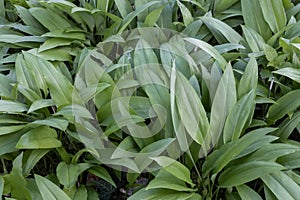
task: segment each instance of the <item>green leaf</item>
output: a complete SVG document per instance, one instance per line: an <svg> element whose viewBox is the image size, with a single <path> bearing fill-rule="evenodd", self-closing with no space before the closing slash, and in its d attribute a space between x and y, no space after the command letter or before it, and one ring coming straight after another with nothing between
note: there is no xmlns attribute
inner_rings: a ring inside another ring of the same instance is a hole
<svg viewBox="0 0 300 200"><path fill-rule="evenodd" d="M206 16L201 17L201 19L209 29L220 44L225 43L231 42L229 43L234 43L238 44L242 39L241 35L228 25L220 20L217 19L212 17ZM225 36L225 40L224 38Z"/></svg>
<svg viewBox="0 0 300 200"><path fill-rule="evenodd" d="M276 71L271 72L277 74L278 74L289 78L298 83L300 83L300 69L299 69L288 67L284 68L283 68Z"/></svg>
<svg viewBox="0 0 300 200"><path fill-rule="evenodd" d="M277 161L284 166L289 169L296 169L300 167L300 151L296 151L296 152L285 155L279 158L278 159Z"/></svg>
<svg viewBox="0 0 300 200"><path fill-rule="evenodd" d="M57 47L66 46L68 46L72 44L72 40L68 39L60 38L52 38L48 39L40 46L38 51L41 52L51 49L53 49Z"/></svg>
<svg viewBox="0 0 300 200"><path fill-rule="evenodd" d="M249 147L253 148L254 147L250 145L256 144L259 141L263 140L263 137L270 132L274 131L276 129L272 128L260 128L262 129L257 129L246 134L243 137L236 141L230 142L226 144L221 146L220 149L218 149L212 152L207 158L203 165L203 166L202 170L204 174L208 174L211 170L213 174L218 173L231 161L236 158L241 154L245 155L244 151ZM247 150L248 154L252 152Z"/></svg>
<svg viewBox="0 0 300 200"><path fill-rule="evenodd" d="M26 125L17 125L13 126L0 126L0 135L4 135L12 133L20 130L24 128Z"/></svg>
<svg viewBox="0 0 300 200"><path fill-rule="evenodd" d="M115 187L117 187L113 180L112 179L110 175L104 167L100 166L94 166L89 169L88 168L88 172L106 181Z"/></svg>
<svg viewBox="0 0 300 200"><path fill-rule="evenodd" d="M41 176L35 174L34 176L35 178L36 183L43 198L43 200L71 200L68 196L68 195L63 192L59 187L49 180Z"/></svg>
<svg viewBox="0 0 300 200"><path fill-rule="evenodd" d="M16 113L20 113L24 112L28 110L27 105L21 103L5 100L0 100L0 113L12 113L12 114Z"/></svg>
<svg viewBox="0 0 300 200"><path fill-rule="evenodd" d="M274 161L278 158L286 155L291 154L297 151L300 151L300 147L299 147L295 145L280 143L271 143L263 146L248 157L245 159L248 161L253 161L257 160L266 161Z"/></svg>
<svg viewBox="0 0 300 200"><path fill-rule="evenodd" d="M70 188L74 186L77 180L79 175L86 170L93 166L92 164L88 163L68 164L64 162L60 162L57 167L56 172L59 182L67 188Z"/></svg>
<svg viewBox="0 0 300 200"><path fill-rule="evenodd" d="M247 26L251 28L260 34L265 41L266 41L270 38L272 34L270 29L267 23L264 18L261 6L259 2L261 1L259 0L250 0L252 1L246 0L241 0L241 5L243 17L246 26Z"/></svg>
<svg viewBox="0 0 300 200"><path fill-rule="evenodd" d="M150 144L145 147L138 153L134 159L134 160L141 171L145 170L153 161L154 160L150 158L153 157L155 157L161 155L170 145L176 139L172 138L166 138L154 142ZM150 167L151 169L151 166Z"/></svg>
<svg viewBox="0 0 300 200"><path fill-rule="evenodd" d="M17 151L16 146L17 143L19 139L23 133L24 132L20 131L13 134L11 134L0 136L0 144L1 146L0 151L0 155L7 154L5 153L10 153L16 151Z"/></svg>
<svg viewBox="0 0 300 200"><path fill-rule="evenodd" d="M286 26L287 20L285 10L283 5L283 1L271 0L260 0L259 2L261 7L264 18L273 32L274 33L275 33L279 32L282 28Z"/></svg>
<svg viewBox="0 0 300 200"><path fill-rule="evenodd" d="M287 118L279 125L279 129L273 133L275 134L273 135L279 136L282 141L287 140L297 126L299 125L300 121L300 112L295 112L291 118Z"/></svg>
<svg viewBox="0 0 300 200"><path fill-rule="evenodd" d="M194 21L193 17L189 9L183 4L178 0L176 1L179 8L182 14L184 25L187 26Z"/></svg>
<svg viewBox="0 0 300 200"><path fill-rule="evenodd" d="M132 8L129 2L127 1L129 0L115 0L114 2L116 5L123 19L124 18L128 15L128 14L132 12Z"/></svg>
<svg viewBox="0 0 300 200"><path fill-rule="evenodd" d="M243 33L246 41L246 44L249 45L250 48L252 52L259 52L264 50L265 42L261 35L256 32L256 31L251 28L246 26L242 26Z"/></svg>
<svg viewBox="0 0 300 200"><path fill-rule="evenodd" d="M298 199L299 194L300 186L294 182L291 178L284 173L282 172L275 172L273 173L262 177L262 180L278 199L282 199L291 200Z"/></svg>
<svg viewBox="0 0 300 200"><path fill-rule="evenodd" d="M24 153L24 159L26 159L23 165L23 173L25 176L29 175L31 171L39 161L42 158L50 151L47 149L37 149L35 150L31 150Z"/></svg>
<svg viewBox="0 0 300 200"><path fill-rule="evenodd" d="M1 175L0 177L0 196L4 195L3 194L3 190L5 185L5 181Z"/></svg>
<svg viewBox="0 0 300 200"><path fill-rule="evenodd" d="M46 28L50 31L53 31L64 30L69 27L71 27L71 24L63 17L52 10L46 9L39 7L32 7L34 8L30 8L29 11L34 18L38 21Z"/></svg>
<svg viewBox="0 0 300 200"><path fill-rule="evenodd" d="M228 9L240 0L216 0L214 3L214 8L215 12L219 13Z"/></svg>
<svg viewBox="0 0 300 200"><path fill-rule="evenodd" d="M63 39L76 40L80 40L84 41L86 38L85 39L85 34L80 32L74 32L58 31L54 31L52 32L48 32L42 35L41 37L59 38Z"/></svg>
<svg viewBox="0 0 300 200"><path fill-rule="evenodd" d="M161 199L161 198L169 200L179 200L177 199L184 200L189 200L187 199L194 200L192 199L202 200L202 198L200 195L193 193L179 192L173 191L175 190L161 189L153 189L147 190L143 188L144 189L141 189L128 198L128 200L139 200L143 199L144 200L148 200Z"/></svg>
<svg viewBox="0 0 300 200"><path fill-rule="evenodd" d="M252 200L262 200L262 197L251 188L248 186L244 184L242 185L240 185L235 188L237 189L239 194L242 199L243 200L247 200L251 199Z"/></svg>
<svg viewBox="0 0 300 200"><path fill-rule="evenodd" d="M235 80L232 68L230 64L228 64L220 81L219 82L214 98L212 103L210 121L210 132L212 139L213 145L217 144L221 135L227 117L237 100L236 95L236 91Z"/></svg>
<svg viewBox="0 0 300 200"><path fill-rule="evenodd" d="M27 113L31 113L42 108L44 108L48 107L53 106L55 105L52 99L40 99L35 101L34 101L31 105L28 111L27 112Z"/></svg>
<svg viewBox="0 0 300 200"><path fill-rule="evenodd" d="M274 104L270 107L268 112L267 115L269 121L274 122L281 118L287 114L292 112L297 109L300 105L300 90L294 90L286 94L280 98L276 101L276 104Z"/></svg>
<svg viewBox="0 0 300 200"><path fill-rule="evenodd" d="M177 161L171 158L165 156L161 156L159 157L153 157L152 159L156 161L164 170L172 175L177 178L188 183L192 186L194 186L194 185L190 177L190 171L184 165Z"/></svg>
<svg viewBox="0 0 300 200"><path fill-rule="evenodd" d="M230 112L227 118L224 126L223 139L224 143L226 143L229 141L233 141L237 140L245 129L250 124L247 124L249 118L251 118L250 114L251 115L255 105L255 93L252 89L251 91L242 97L234 106Z"/></svg>
<svg viewBox="0 0 300 200"><path fill-rule="evenodd" d="M184 126L190 136L199 144L203 144L205 138L208 133L209 127L209 123L207 118L206 113L199 97L194 89L187 79L179 72L173 75L176 75L175 80L175 91L170 91L175 93L175 99L179 113L180 118L181 122Z"/></svg>
<svg viewBox="0 0 300 200"><path fill-rule="evenodd" d="M134 18L147 9L151 6L155 5L156 4L160 3L160 1L151 1L147 3L142 5L143 6L138 7L137 10L134 11L130 13L123 19L121 28L118 31L118 33L122 33L128 26L132 21Z"/></svg>
<svg viewBox="0 0 300 200"><path fill-rule="evenodd" d="M6 98L10 99L14 99L11 91L12 89L12 85L11 87L12 81L11 79L6 76L2 74L0 74L0 96Z"/></svg>
<svg viewBox="0 0 300 200"><path fill-rule="evenodd" d="M79 94L75 91L73 86L65 76L49 62L45 60L33 55L29 53L23 52L25 59L26 62L30 62L32 63L32 67L34 68L41 73L42 73L43 77L46 82L48 87L49 87L51 96L56 105L59 106L74 103L80 101L80 99Z"/></svg>
<svg viewBox="0 0 300 200"><path fill-rule="evenodd" d="M18 142L16 146L16 148L23 149L37 149L54 148L59 147L63 144L57 139L57 134L55 130L50 128L46 126L41 126L36 128L29 131L23 135L22 136Z"/></svg>
<svg viewBox="0 0 300 200"><path fill-rule="evenodd" d="M51 127L59 129L63 131L67 131L66 130L69 124L67 120L58 118L48 117L50 118L48 118L41 120L36 120L30 123L29 126L34 125L40 125L51 126Z"/></svg>
<svg viewBox="0 0 300 200"><path fill-rule="evenodd" d="M5 175L4 178L5 183L11 186L11 195L12 197L17 199L24 200L31 199L31 195L29 192L25 178L22 173L22 165L23 153L22 153L18 155L13 162L13 167L10 173Z"/></svg>
<svg viewBox="0 0 300 200"><path fill-rule="evenodd" d="M242 97L248 93L253 89L255 91L257 87L258 77L258 66L255 58L253 57L251 57L247 65L243 75L239 83L238 90L238 99L242 98Z"/></svg>
<svg viewBox="0 0 300 200"><path fill-rule="evenodd" d="M193 38L187 38L183 39L190 43L200 48L210 55L211 57L215 58L220 65L223 70L225 70L227 63L227 62L215 48L209 44L203 41Z"/></svg>
<svg viewBox="0 0 300 200"><path fill-rule="evenodd" d="M258 178L260 178L273 172L277 172L286 168L274 162L264 161L250 161L252 162L248 162L233 166L230 167L220 174L219 181L219 186L222 187L229 187L236 186L249 182Z"/></svg>
<svg viewBox="0 0 300 200"><path fill-rule="evenodd" d="M144 25L146 27L153 27L154 25L160 17L161 14L166 5L166 4L163 5L155 9L148 14L145 20Z"/></svg>

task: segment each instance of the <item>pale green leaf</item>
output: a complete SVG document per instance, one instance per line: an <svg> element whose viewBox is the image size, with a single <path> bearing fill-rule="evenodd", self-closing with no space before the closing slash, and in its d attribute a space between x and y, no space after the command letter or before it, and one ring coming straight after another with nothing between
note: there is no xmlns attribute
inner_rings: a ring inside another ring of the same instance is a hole
<svg viewBox="0 0 300 200"><path fill-rule="evenodd" d="M235 188L237 189L240 196L241 196L242 200L262 200L262 197L251 188L248 186L244 184L242 185L240 185Z"/></svg>
<svg viewBox="0 0 300 200"><path fill-rule="evenodd" d="M284 173L282 172L275 172L273 173L262 177L262 180L278 199L293 200L298 199L299 194L300 186L294 182L291 178Z"/></svg>
<svg viewBox="0 0 300 200"><path fill-rule="evenodd" d="M300 106L300 90L294 90L286 94L280 98L276 101L276 104L274 104L270 107L267 115L268 119L272 122L274 122L281 118L287 114L294 111L296 109Z"/></svg>
<svg viewBox="0 0 300 200"><path fill-rule="evenodd" d="M66 188L70 188L74 186L77 180L79 175L86 170L92 166L93 166L92 164L88 163L84 163L68 164L64 162L60 162L57 167L56 171L57 177L61 184L65 186Z"/></svg>
<svg viewBox="0 0 300 200"><path fill-rule="evenodd" d="M43 177L38 175L34 175L36 183L43 198L43 200L71 200L69 196L60 189L59 187L49 180Z"/></svg>
<svg viewBox="0 0 300 200"><path fill-rule="evenodd" d="M63 144L57 139L57 134L55 130L50 128L46 126L40 126L25 133L19 140L16 146L16 148L23 149L37 149L54 148L59 147Z"/></svg>
<svg viewBox="0 0 300 200"><path fill-rule="evenodd" d="M250 161L252 162L248 162L233 166L229 167L225 171L221 173L218 181L220 187L229 187L236 186L249 182L258 178L260 178L273 172L278 172L281 170L285 169L284 167L274 162L264 161Z"/></svg>

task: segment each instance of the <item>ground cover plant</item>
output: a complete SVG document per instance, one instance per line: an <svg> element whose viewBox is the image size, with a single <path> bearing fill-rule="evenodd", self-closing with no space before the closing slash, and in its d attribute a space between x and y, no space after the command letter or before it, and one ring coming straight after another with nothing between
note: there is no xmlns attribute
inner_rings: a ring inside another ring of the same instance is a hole
<svg viewBox="0 0 300 200"><path fill-rule="evenodd" d="M300 21L300 5L297 1L285 0L134 0L47 0L43 1L35 0L0 0L0 195L5 199L43 199L47 200L86 199L243 199L297 199L300 191L300 145L299 141L300 105Z"/></svg>

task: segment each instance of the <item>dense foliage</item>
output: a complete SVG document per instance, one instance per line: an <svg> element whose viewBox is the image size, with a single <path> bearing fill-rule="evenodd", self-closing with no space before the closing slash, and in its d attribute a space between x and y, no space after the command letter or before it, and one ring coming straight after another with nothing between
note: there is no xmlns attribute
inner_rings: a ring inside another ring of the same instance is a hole
<svg viewBox="0 0 300 200"><path fill-rule="evenodd" d="M298 199L300 191L300 110L300 4L296 1L284 0L80 0L0 0L0 191L0 195L5 199L43 199L47 200L90 199L128 199L132 200L149 199L236 199L249 200Z"/></svg>

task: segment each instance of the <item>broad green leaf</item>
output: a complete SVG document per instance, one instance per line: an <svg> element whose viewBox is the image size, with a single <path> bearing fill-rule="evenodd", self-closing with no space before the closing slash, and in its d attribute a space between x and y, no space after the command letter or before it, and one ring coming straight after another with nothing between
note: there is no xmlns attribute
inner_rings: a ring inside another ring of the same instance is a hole
<svg viewBox="0 0 300 200"><path fill-rule="evenodd" d="M262 200L262 197L251 188L248 186L244 184L242 185L236 186L236 188L238 192L242 199L243 200L250 200L248 199L255 200Z"/></svg>
<svg viewBox="0 0 300 200"><path fill-rule="evenodd" d="M141 189L128 198L128 200L139 200L144 199L142 200L147 200L162 199L160 198L171 200L176 200L180 199L181 200L185 200L189 199L191 200L193 199L202 200L202 198L201 196L194 193L177 192L173 190L163 189L153 189L147 190L143 188L144 189Z"/></svg>
<svg viewBox="0 0 300 200"><path fill-rule="evenodd" d="M141 171L145 170L153 161L154 160L150 158L152 157L156 157L161 155L170 145L176 139L172 138L166 138L154 142L145 147L139 152L138 153L134 159L134 160Z"/></svg>
<svg viewBox="0 0 300 200"><path fill-rule="evenodd" d="M29 53L24 52L25 60L32 63L32 67L34 68L41 73L42 73L43 77L46 82L47 86L49 87L51 96L56 105L59 106L73 103L80 102L80 98L78 93L75 91L73 86L66 77L49 62L45 60L33 55Z"/></svg>
<svg viewBox="0 0 300 200"><path fill-rule="evenodd" d="M208 134L209 124L206 113L199 97L194 89L187 79L180 73L177 73L175 83L175 91L170 91L175 93L175 100L177 104L178 109L181 122L184 126L190 136L199 144L203 144L205 136Z"/></svg>
<svg viewBox="0 0 300 200"><path fill-rule="evenodd" d="M229 167L225 171L221 173L218 181L220 187L229 187L236 186L249 182L258 178L261 178L273 172L278 172L281 170L285 169L284 167L274 162L264 161L250 161L252 162L248 162L233 166Z"/></svg>
<svg viewBox="0 0 300 200"><path fill-rule="evenodd" d="M216 0L214 3L214 8L215 12L219 13L228 9L240 0Z"/></svg>
<svg viewBox="0 0 300 200"><path fill-rule="evenodd" d="M279 32L282 28L286 26L287 20L285 10L282 1L272 0L260 0L259 2L261 6L262 11L265 21L266 21L273 32L274 33L275 33Z"/></svg>
<svg viewBox="0 0 300 200"><path fill-rule="evenodd" d="M278 56L278 54L276 50L277 49L275 49L269 45L267 44L264 45L264 50L266 58L269 62L271 62L275 60Z"/></svg>
<svg viewBox="0 0 300 200"><path fill-rule="evenodd" d="M9 134L1 136L0 137L0 144L1 146L0 151L0 155L7 154L5 153L10 153L16 151L17 151L16 146L17 143L19 139L23 133L24 132L20 131L13 134Z"/></svg>
<svg viewBox="0 0 300 200"><path fill-rule="evenodd" d="M28 109L27 105L20 103L12 101L4 100L0 100L0 113L21 113L27 111Z"/></svg>
<svg viewBox="0 0 300 200"><path fill-rule="evenodd" d="M72 44L72 40L68 39L60 38L49 38L51 39L47 39L39 48L39 52L41 52L51 49L55 49L53 48L64 46L68 46Z"/></svg>
<svg viewBox="0 0 300 200"><path fill-rule="evenodd" d="M72 25L63 17L57 13L52 10L46 9L39 7L34 7L29 9L30 14L46 28L50 31L53 31L64 30Z"/></svg>
<svg viewBox="0 0 300 200"><path fill-rule="evenodd" d="M288 67L280 69L276 71L271 72L273 73L288 77L289 78L297 82L298 83L300 83L300 69L299 69Z"/></svg>
<svg viewBox="0 0 300 200"><path fill-rule="evenodd" d="M291 135L295 128L299 125L300 121L300 112L295 112L291 118L287 118L279 125L278 130L274 132L274 135L279 136L282 141L287 140L290 135Z"/></svg>
<svg viewBox="0 0 300 200"><path fill-rule="evenodd" d="M54 31L52 32L48 32L42 35L41 37L58 38L68 39L71 40L80 40L84 41L86 38L85 39L85 34L80 32L74 32L58 31Z"/></svg>
<svg viewBox="0 0 300 200"><path fill-rule="evenodd" d="M41 97L41 94L40 89L42 89L46 95L48 94L47 90L46 81L44 80L42 75L39 69L33 67L32 60L25 56L21 54L20 53L17 57L16 62L16 70L17 80L20 86L20 87L24 87L24 96L30 99ZM35 92L31 92L31 91L31 90Z"/></svg>
<svg viewBox="0 0 300 200"><path fill-rule="evenodd" d="M212 17L204 16L200 18L203 22L209 29L220 44L229 42L238 44L241 40L242 39L241 35L228 25L220 20L217 19Z"/></svg>
<svg viewBox="0 0 300 200"><path fill-rule="evenodd" d="M190 184L192 186L194 186L190 177L190 171L184 165L177 161L171 158L165 156L162 156L158 157L153 157L152 159L156 161L165 171L171 174L175 177Z"/></svg>
<svg viewBox="0 0 300 200"><path fill-rule="evenodd" d="M66 130L69 124L67 120L58 118L48 117L48 118L41 120L36 120L32 122L29 124L28 125L28 126L35 125L40 125L51 126L51 127L59 129L63 131L67 131Z"/></svg>
<svg viewBox="0 0 300 200"><path fill-rule="evenodd" d="M30 150L24 153L24 159L26 159L26 160L23 165L23 173L25 176L30 174L31 171L39 161L42 158L50 151L47 149L37 149L35 150Z"/></svg>
<svg viewBox="0 0 300 200"><path fill-rule="evenodd" d="M58 179L62 185L63 185L67 188L70 188L74 186L77 180L79 175L86 170L92 166L94 165L88 163L84 163L68 164L64 162L60 162L57 167L56 172Z"/></svg>
<svg viewBox="0 0 300 200"><path fill-rule="evenodd" d="M114 2L116 5L123 19L124 18L128 15L128 14L132 12L132 8L128 0L115 0Z"/></svg>
<svg viewBox="0 0 300 200"><path fill-rule="evenodd" d="M12 80L6 76L2 74L0 74L0 96L5 98L14 99L11 91L12 89L12 85L11 87Z"/></svg>
<svg viewBox="0 0 300 200"><path fill-rule="evenodd" d="M87 87L80 90L79 89L79 93L82 98L84 102L87 102L93 98L107 88L110 87L110 84L106 83L99 83L95 85L91 85Z"/></svg>
<svg viewBox="0 0 300 200"><path fill-rule="evenodd" d="M253 57L251 57L247 65L243 75L239 83L238 90L238 99L242 98L245 95L253 89L256 90L257 86L258 78L258 66L255 58Z"/></svg>
<svg viewBox="0 0 300 200"><path fill-rule="evenodd" d="M24 200L31 199L31 195L29 192L25 178L22 173L22 165L23 153L22 153L18 155L13 162L13 167L10 173L5 175L4 178L5 183L11 185L11 194L12 197L17 199Z"/></svg>
<svg viewBox="0 0 300 200"><path fill-rule="evenodd" d="M217 144L221 135L227 117L233 107L237 101L236 92L235 80L232 68L230 64L228 64L220 81L219 82L214 98L212 103L210 119L210 132L213 144L213 145Z"/></svg>
<svg viewBox="0 0 300 200"><path fill-rule="evenodd" d="M176 1L179 8L182 14L184 25L187 26L194 21L193 18L192 14L191 13L187 7L178 0Z"/></svg>
<svg viewBox="0 0 300 200"><path fill-rule="evenodd" d="M74 195L74 196L73 200L84 200L88 199L88 195L86 187L83 185L81 185L76 191Z"/></svg>
<svg viewBox="0 0 300 200"><path fill-rule="evenodd" d="M210 55L211 57L215 58L220 65L224 71L227 64L227 62L215 48L209 44L203 41L193 38L186 38L183 40L185 40L190 43L200 48Z"/></svg>
<svg viewBox="0 0 300 200"><path fill-rule="evenodd" d="M179 179L168 172L167 172L163 167L157 174L153 180L147 185L146 190L157 189L163 188L166 189L175 190L173 191L192 192L196 190L187 186L185 182Z"/></svg>
<svg viewBox="0 0 300 200"><path fill-rule="evenodd" d="M279 157L294 153L294 152L299 151L300 151L300 147L299 147L295 145L280 143L271 143L263 146L248 157L245 159L248 161L253 161L257 160L266 161L274 161Z"/></svg>
<svg viewBox="0 0 300 200"><path fill-rule="evenodd" d="M245 155L244 151L248 148L256 148L251 146L259 141L263 140L262 138L267 134L275 130L274 128L260 128L262 129L257 129L246 134L243 137L236 141L230 142L226 144L221 146L220 149L218 149L212 152L207 158L203 165L202 170L204 174L208 174L211 170L213 174L218 173L231 161L236 158L241 154ZM248 151L249 154L252 151Z"/></svg>
<svg viewBox="0 0 300 200"><path fill-rule="evenodd" d="M147 16L145 20L144 25L146 27L153 27L154 25L160 17L161 14L163 10L166 5L166 4L163 5L150 12Z"/></svg>
<svg viewBox="0 0 300 200"><path fill-rule="evenodd" d="M264 40L261 35L256 32L256 31L251 28L246 26L242 26L243 34L247 43L245 44L249 45L250 48L252 52L259 52L264 50L265 41Z"/></svg>
<svg viewBox="0 0 300 200"><path fill-rule="evenodd" d="M283 156L279 158L278 159L277 161L284 166L289 169L296 169L300 167L300 151L296 151L296 152Z"/></svg>
<svg viewBox="0 0 300 200"><path fill-rule="evenodd" d="M147 185L146 190L159 189L168 189L176 191L185 192L192 192L196 190L191 188L190 188L186 186L184 182L179 181L173 177L162 178L158 176L158 177L153 180Z"/></svg>
<svg viewBox="0 0 300 200"><path fill-rule="evenodd" d="M0 135L4 135L12 133L20 130L24 128L25 128L26 125L15 125L13 126L0 126Z"/></svg>
<svg viewBox="0 0 300 200"><path fill-rule="evenodd" d="M69 196L60 189L59 187L49 180L48 179L38 175L34 175L36 183L43 198L43 200L71 200Z"/></svg>
<svg viewBox="0 0 300 200"><path fill-rule="evenodd" d="M76 116L82 118L90 119L94 119L94 118L88 109L80 105L79 105L73 104L75 105L65 106L58 110L54 115L55 116L61 115L67 119L71 122L75 121L72 119Z"/></svg>
<svg viewBox="0 0 300 200"><path fill-rule="evenodd" d="M5 185L5 181L1 175L0 177L0 196L4 195L3 194L3 190Z"/></svg>
<svg viewBox="0 0 300 200"><path fill-rule="evenodd" d="M63 144L57 139L57 134L55 130L50 128L46 126L41 126L36 128L29 131L23 135L22 136L18 142L16 146L16 148L23 149L37 149L54 148L59 147Z"/></svg>
<svg viewBox="0 0 300 200"><path fill-rule="evenodd" d="M34 27L38 29L36 30L39 30L41 34L44 32L44 29L38 21L33 17L29 11L30 10L26 8L18 5L15 5L15 7L17 11L18 15L22 20L24 23L30 27Z"/></svg>
<svg viewBox="0 0 300 200"><path fill-rule="evenodd" d="M161 2L159 1L151 1L139 7L135 11L131 12L125 17L124 18L122 22L121 28L118 31L118 33L122 33L128 26L132 21L134 18L147 9L151 6L156 5L154 4L158 4Z"/></svg>
<svg viewBox="0 0 300 200"><path fill-rule="evenodd" d="M238 139L243 132L244 130L250 124L247 124L249 118L251 117L252 111L254 108L255 104L254 99L255 101L255 92L252 90L245 95L234 105L227 118L224 126L223 139L224 143L226 143L229 141L234 141Z"/></svg>
<svg viewBox="0 0 300 200"><path fill-rule="evenodd" d="M117 187L113 180L112 179L110 175L104 167L100 166L94 166L90 168L89 167L88 172L106 181L115 187Z"/></svg>
<svg viewBox="0 0 300 200"><path fill-rule="evenodd" d="M42 108L44 108L48 107L53 106L55 105L52 99L40 99L35 101L34 101L29 108L29 111L28 109L27 113L31 113Z"/></svg>
<svg viewBox="0 0 300 200"><path fill-rule="evenodd" d="M261 6L259 2L261 1L259 0L250 0L252 1L246 0L241 0L241 5L243 17L244 21L246 26L251 28L260 34L265 41L267 41L271 36L271 30L268 25L264 18Z"/></svg>
<svg viewBox="0 0 300 200"><path fill-rule="evenodd" d="M263 181L267 186L273 193L278 199L282 199L291 200L298 199L299 192L300 188L300 186L294 182L291 178L284 173L282 172L274 172L274 173L267 175L263 176L262 179Z"/></svg>
<svg viewBox="0 0 300 200"><path fill-rule="evenodd" d="M274 122L281 118L287 114L294 111L295 110L300 106L300 100L299 102L300 96L300 90L294 90L286 94L280 98L276 101L276 104L274 104L270 107L267 116L269 121Z"/></svg>

